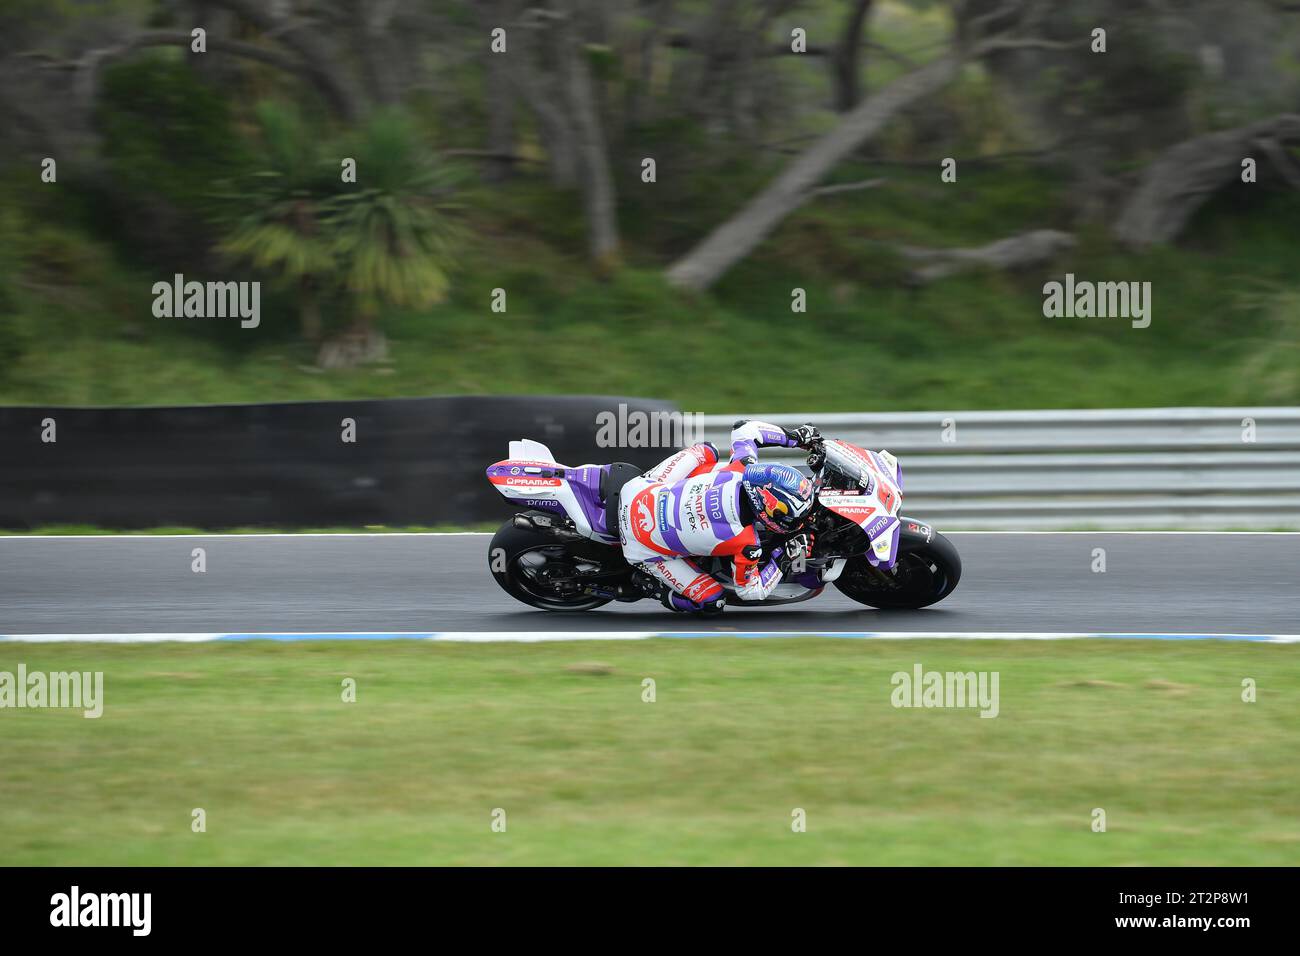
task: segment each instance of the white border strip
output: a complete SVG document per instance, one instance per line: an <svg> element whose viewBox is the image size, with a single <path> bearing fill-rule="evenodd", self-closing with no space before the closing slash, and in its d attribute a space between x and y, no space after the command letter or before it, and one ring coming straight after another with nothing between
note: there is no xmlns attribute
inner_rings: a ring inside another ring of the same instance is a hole
<svg viewBox="0 0 1300 956"><path fill-rule="evenodd" d="M119 644L176 642L181 643L268 641L286 642L374 640L416 640L463 643L523 643L668 639L697 639L720 638L762 639L824 638L878 640L1062 640L1085 639L1134 640L1216 640L1273 643L1300 644L1300 634L1175 633L1133 632L896 632L809 631L625 631L591 632L574 631L452 632L282 632L67 634L22 634L0 635L0 643L98 643Z"/></svg>
<svg viewBox="0 0 1300 956"><path fill-rule="evenodd" d="M489 536L494 532L457 531L453 532L377 532L303 533L283 532L261 533L108 534L97 535L55 534L0 534L0 541L16 540L67 541L109 541L196 538L275 539L294 538L383 538ZM1300 536L1300 531L1232 530L1199 529L1113 530L1052 530L1036 529L1014 530L966 529L956 527L951 530L941 529L945 535L1124 535L1147 536L1195 535L1234 536Z"/></svg>

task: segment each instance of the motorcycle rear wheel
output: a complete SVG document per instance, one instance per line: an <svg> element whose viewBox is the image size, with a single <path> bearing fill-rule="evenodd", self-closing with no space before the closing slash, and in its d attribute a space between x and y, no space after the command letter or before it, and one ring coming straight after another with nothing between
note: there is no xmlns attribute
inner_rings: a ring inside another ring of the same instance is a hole
<svg viewBox="0 0 1300 956"><path fill-rule="evenodd" d="M488 565L497 583L514 598L536 608L554 611L582 611L594 609L609 603L611 599L573 591L551 578L574 572L581 558L569 552L564 543L541 531L514 526L513 519L501 527L492 538L488 553Z"/></svg>

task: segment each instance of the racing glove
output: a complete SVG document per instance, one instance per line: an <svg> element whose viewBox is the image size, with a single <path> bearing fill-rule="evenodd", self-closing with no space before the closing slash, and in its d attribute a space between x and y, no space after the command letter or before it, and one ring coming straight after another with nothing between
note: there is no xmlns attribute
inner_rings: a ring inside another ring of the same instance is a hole
<svg viewBox="0 0 1300 956"><path fill-rule="evenodd" d="M767 598L781 581L783 576L782 567L784 549L778 545L771 553L768 562L760 570L759 563L763 555L763 549L757 545L743 549L734 560L734 571L733 578L737 596L743 600L762 600Z"/></svg>
<svg viewBox="0 0 1300 956"><path fill-rule="evenodd" d="M820 442L822 437L816 427L810 424L805 424L793 429L783 429L787 437L798 447L805 450L810 450L816 442Z"/></svg>

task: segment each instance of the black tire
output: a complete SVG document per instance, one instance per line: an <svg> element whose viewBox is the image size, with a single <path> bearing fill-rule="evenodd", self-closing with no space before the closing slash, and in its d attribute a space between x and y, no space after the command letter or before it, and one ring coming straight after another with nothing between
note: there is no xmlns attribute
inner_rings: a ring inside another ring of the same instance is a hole
<svg viewBox="0 0 1300 956"><path fill-rule="evenodd" d="M886 578L872 568L865 556L854 557L833 585L848 597L862 604L880 609L918 609L932 605L948 596L959 583L962 570L961 560L953 544L941 534L934 532L930 541L905 537L900 540L897 573Z"/></svg>
<svg viewBox="0 0 1300 956"><path fill-rule="evenodd" d="M595 609L609 603L611 599L592 597L588 595L568 595L556 590L548 590L536 574L542 565L580 560L583 541L576 548L550 534L534 529L516 527L512 519L502 526L493 537L488 550L488 564L495 580L510 595L521 602L540 609L555 611L582 611ZM538 558L542 558L537 569L530 570L528 563Z"/></svg>

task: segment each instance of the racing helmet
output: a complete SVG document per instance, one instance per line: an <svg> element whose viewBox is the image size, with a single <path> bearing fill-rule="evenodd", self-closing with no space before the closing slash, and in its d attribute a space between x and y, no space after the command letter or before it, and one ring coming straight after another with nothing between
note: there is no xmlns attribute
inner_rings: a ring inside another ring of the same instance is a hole
<svg viewBox="0 0 1300 956"><path fill-rule="evenodd" d="M797 530L804 523L812 509L814 489L813 482L791 466L780 464L750 464L743 471L743 486L758 520L771 530L780 533L788 533Z"/></svg>

